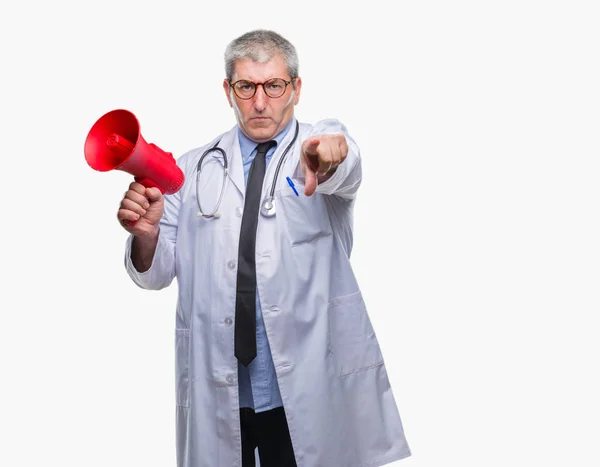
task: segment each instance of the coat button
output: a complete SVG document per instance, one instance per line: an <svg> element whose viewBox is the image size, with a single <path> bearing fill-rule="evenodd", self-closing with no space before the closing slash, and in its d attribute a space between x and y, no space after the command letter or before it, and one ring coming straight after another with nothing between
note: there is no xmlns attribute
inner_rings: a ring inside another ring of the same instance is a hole
<svg viewBox="0 0 600 467"><path fill-rule="evenodd" d="M233 320L229 317L227 317L224 322L227 326L231 326L233 322Z"/></svg>
<svg viewBox="0 0 600 467"><path fill-rule="evenodd" d="M236 262L234 260L230 260L229 262L228 260L227 266L230 270L234 269L236 266Z"/></svg>
<svg viewBox="0 0 600 467"><path fill-rule="evenodd" d="M243 213L243 209L241 207L237 207L235 211L236 212L236 216L238 217L242 217Z"/></svg>
<svg viewBox="0 0 600 467"><path fill-rule="evenodd" d="M232 375L228 375L226 378L227 383L229 384L233 384L234 380L234 377Z"/></svg>

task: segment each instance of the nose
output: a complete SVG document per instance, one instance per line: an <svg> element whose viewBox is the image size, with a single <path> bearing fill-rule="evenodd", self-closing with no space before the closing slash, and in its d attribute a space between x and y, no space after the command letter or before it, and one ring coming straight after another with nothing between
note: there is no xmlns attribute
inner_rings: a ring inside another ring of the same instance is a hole
<svg viewBox="0 0 600 467"><path fill-rule="evenodd" d="M257 111L260 112L264 111L267 106L267 101L268 97L264 91L264 90L263 86L258 86L255 93L254 100L254 106Z"/></svg>

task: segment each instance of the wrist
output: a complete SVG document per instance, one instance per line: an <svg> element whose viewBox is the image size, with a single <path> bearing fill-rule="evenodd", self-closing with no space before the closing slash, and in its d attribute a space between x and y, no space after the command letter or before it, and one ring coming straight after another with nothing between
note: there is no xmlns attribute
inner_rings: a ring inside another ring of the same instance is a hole
<svg viewBox="0 0 600 467"><path fill-rule="evenodd" d="M160 228L158 224L148 232L139 232L134 235L137 240L144 244L149 243L156 243L160 232Z"/></svg>

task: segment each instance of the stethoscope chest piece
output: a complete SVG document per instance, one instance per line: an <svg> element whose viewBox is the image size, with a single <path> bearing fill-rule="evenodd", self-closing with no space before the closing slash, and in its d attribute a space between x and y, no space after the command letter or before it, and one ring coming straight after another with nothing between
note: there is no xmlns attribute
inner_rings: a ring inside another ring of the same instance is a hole
<svg viewBox="0 0 600 467"><path fill-rule="evenodd" d="M276 211L273 196L267 196L261 205L261 215L265 216L266 217L272 217L275 215Z"/></svg>

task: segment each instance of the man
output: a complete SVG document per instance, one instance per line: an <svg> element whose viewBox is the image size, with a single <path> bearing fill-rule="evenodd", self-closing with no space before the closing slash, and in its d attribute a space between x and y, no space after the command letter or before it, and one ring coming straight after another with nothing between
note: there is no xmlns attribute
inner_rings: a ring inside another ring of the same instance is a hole
<svg viewBox="0 0 600 467"><path fill-rule="evenodd" d="M273 31L257 30L243 35L230 43L225 52L226 78L222 84L228 101L233 110L238 124L203 147L188 152L176 161L185 174L185 184L179 192L163 197L159 190L132 183L121 203L117 218L129 233L125 257L126 269L135 283L146 289L162 289L177 277L179 288L176 315L176 388L177 458L179 467L253 467L256 447L262 467L377 467L410 455L380 350L349 261L352 244L352 209L361 178L360 149L337 120L325 120L313 126L298 123L293 114L302 89L295 47ZM222 184L227 164L227 185Z"/></svg>

